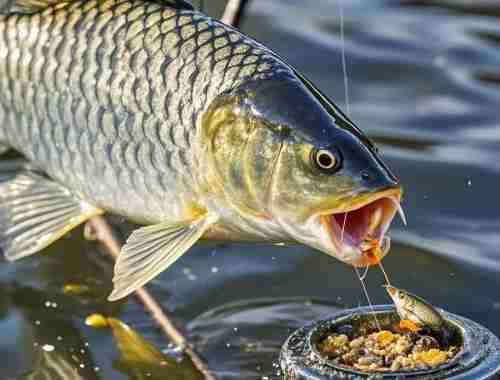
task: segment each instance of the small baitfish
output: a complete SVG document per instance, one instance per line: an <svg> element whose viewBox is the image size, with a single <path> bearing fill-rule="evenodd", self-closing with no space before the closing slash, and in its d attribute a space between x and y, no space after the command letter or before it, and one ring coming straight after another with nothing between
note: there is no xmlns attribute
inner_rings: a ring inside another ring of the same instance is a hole
<svg viewBox="0 0 500 380"><path fill-rule="evenodd" d="M24 161L5 161L0 164L0 246L8 260L15 260L38 252L90 217L108 212L145 226L132 233L117 260L110 300L121 299L165 270L200 239L260 242L297 242L313 247L352 266L366 266L382 259L367 255L361 246L367 236L382 242L395 213L400 210L401 186L381 159L375 147L352 122L308 80L269 49L236 30L197 11L182 0L13 0L0 17L0 142L2 150L13 149L25 156Z"/></svg>
<svg viewBox="0 0 500 380"><path fill-rule="evenodd" d="M396 288L390 285L386 285L385 288L392 299L399 315L402 320L408 320L420 327L428 327L433 330L439 332L444 331L446 324L444 319L438 310L425 300L404 290Z"/></svg>

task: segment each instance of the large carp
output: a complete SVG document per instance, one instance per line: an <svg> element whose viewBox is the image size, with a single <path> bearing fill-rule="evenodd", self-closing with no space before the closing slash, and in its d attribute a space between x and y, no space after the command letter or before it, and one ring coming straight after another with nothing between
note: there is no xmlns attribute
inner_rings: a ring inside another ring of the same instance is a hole
<svg viewBox="0 0 500 380"><path fill-rule="evenodd" d="M36 253L94 215L110 212L147 226L132 232L115 266L113 301L125 296L166 269L200 239L277 242L301 242L354 266L365 266L381 260L362 248L364 240L387 241L385 234L399 206L401 189L369 140L329 99L271 50L238 31L199 12L183 1L159 0L80 0L63 2L50 0L15 0L0 17L0 143L5 151L11 148L25 155L26 162L3 162L0 168L0 246L10 261Z"/></svg>

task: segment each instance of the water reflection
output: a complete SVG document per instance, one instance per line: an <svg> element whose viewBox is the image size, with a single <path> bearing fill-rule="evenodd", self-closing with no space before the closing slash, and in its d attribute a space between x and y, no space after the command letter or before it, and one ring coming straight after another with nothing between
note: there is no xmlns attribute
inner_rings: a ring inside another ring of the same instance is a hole
<svg viewBox="0 0 500 380"><path fill-rule="evenodd" d="M384 263L393 282L445 308L475 320L500 334L500 259L500 219L497 199L500 186L500 97L499 84L500 50L499 3L495 1L430 0L426 1L356 0L344 2L347 59L353 119L379 143L384 156L406 187L404 204L410 225L405 230L397 221L393 233L397 241ZM298 246L232 245L199 245L150 286L155 296L196 342L220 379L256 379L274 375L278 349L291 329L345 306L366 304L353 270L320 253ZM111 287L112 264L99 253L95 245L83 240L78 230L38 256L12 264L0 264L0 331L9 332L0 339L1 378L13 379L54 363L85 364L87 368L99 367L99 372L88 373L89 378L121 380L135 377L134 372L120 371L114 364L121 351L109 331L97 331L84 325L86 315L96 312L121 318L161 352L168 352L168 344L141 307L131 299L126 303L108 304L105 299ZM243 30L277 50L343 107L344 93L340 53L338 0L253 0ZM367 279L374 303L389 303L381 286L384 277L376 270L371 270ZM82 345L86 352L79 363L66 354ZM206 2L211 14L219 14L225 1ZM78 284L87 290L78 294L64 291L66 284ZM53 344L58 350L43 352L34 343ZM65 359L48 356L52 351Z"/></svg>
<svg viewBox="0 0 500 380"><path fill-rule="evenodd" d="M203 353L218 370L217 374L224 378L231 379L252 378L257 375L272 377L276 375L278 369L276 361L284 336L309 321L321 318L337 310L342 306L331 302L305 298L263 298L257 299L245 300L229 303L208 311L192 320L188 326L192 338Z"/></svg>
<svg viewBox="0 0 500 380"><path fill-rule="evenodd" d="M108 318L107 322L113 333L117 345L120 351L120 358L114 361L114 367L119 371L128 376L130 380L162 380L166 379L173 380L201 380L204 378L187 359L182 359L168 356L164 354L156 347L146 340L129 326L121 321L114 318Z"/></svg>
<svg viewBox="0 0 500 380"><path fill-rule="evenodd" d="M419 7L430 7L441 8L461 14L472 15L480 15L500 17L500 6L496 0L477 0L473 1L461 0L399 0L392 2L402 5L400 6Z"/></svg>
<svg viewBox="0 0 500 380"><path fill-rule="evenodd" d="M18 379L29 380L96 380L100 378L98 374L99 368L95 366L89 347L89 343L82 337L82 333L73 322L64 317L64 311L56 301L45 301L39 305L36 301L47 300L47 294L32 288L15 285L7 285L2 286L4 296L9 299L11 309L18 319L16 328L21 328L22 337L18 336L15 345L22 355L23 361L29 362L31 369L25 373L20 375ZM2 326L2 331L10 331L5 329L8 326Z"/></svg>

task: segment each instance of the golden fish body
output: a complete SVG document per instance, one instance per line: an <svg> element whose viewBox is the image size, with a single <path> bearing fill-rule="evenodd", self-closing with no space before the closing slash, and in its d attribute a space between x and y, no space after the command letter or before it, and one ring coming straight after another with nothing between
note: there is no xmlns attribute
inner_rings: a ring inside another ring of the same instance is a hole
<svg viewBox="0 0 500 380"><path fill-rule="evenodd" d="M21 152L28 161L4 162L0 167L0 246L11 261L38 252L90 217L109 211L146 226L133 232L125 245L115 267L113 300L124 297L170 266L201 238L210 239L304 243L356 267L372 263L360 247L367 236L382 242L399 203L402 190L372 144L346 116L311 83L269 49L241 33L192 9L181 0L68 0L18 0L14 2L16 12L5 11L0 17L0 145ZM340 235L341 217L345 221Z"/></svg>
<svg viewBox="0 0 500 380"><path fill-rule="evenodd" d="M0 18L0 81L1 117L0 140L22 153L51 177L81 195L93 205L144 223L155 223L170 219L182 221L203 195L205 160L202 150L201 128L203 112L218 95L248 81L259 80L273 76L280 63L256 43L237 32L197 12L167 7L155 2L111 0L86 0L60 4L33 14L11 14Z"/></svg>

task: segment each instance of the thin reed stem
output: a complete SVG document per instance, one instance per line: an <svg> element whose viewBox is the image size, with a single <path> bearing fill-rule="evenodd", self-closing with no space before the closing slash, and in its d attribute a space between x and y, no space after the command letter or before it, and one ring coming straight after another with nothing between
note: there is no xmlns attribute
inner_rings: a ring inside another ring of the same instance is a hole
<svg viewBox="0 0 500 380"><path fill-rule="evenodd" d="M215 378L210 372L206 364L188 341L181 331L176 328L172 320L150 293L146 289L142 287L136 290L134 294L151 316L165 336L173 343L180 348L181 348L199 372L203 375L206 380L215 380ZM101 216L97 216L88 221L88 227L92 229L92 235L105 248L105 252L116 261L121 249L121 245L111 228L108 222Z"/></svg>
<svg viewBox="0 0 500 380"><path fill-rule="evenodd" d="M249 0L228 0L225 10L221 19L221 21L225 23L234 27L239 27L244 14L245 9L249 2Z"/></svg>

